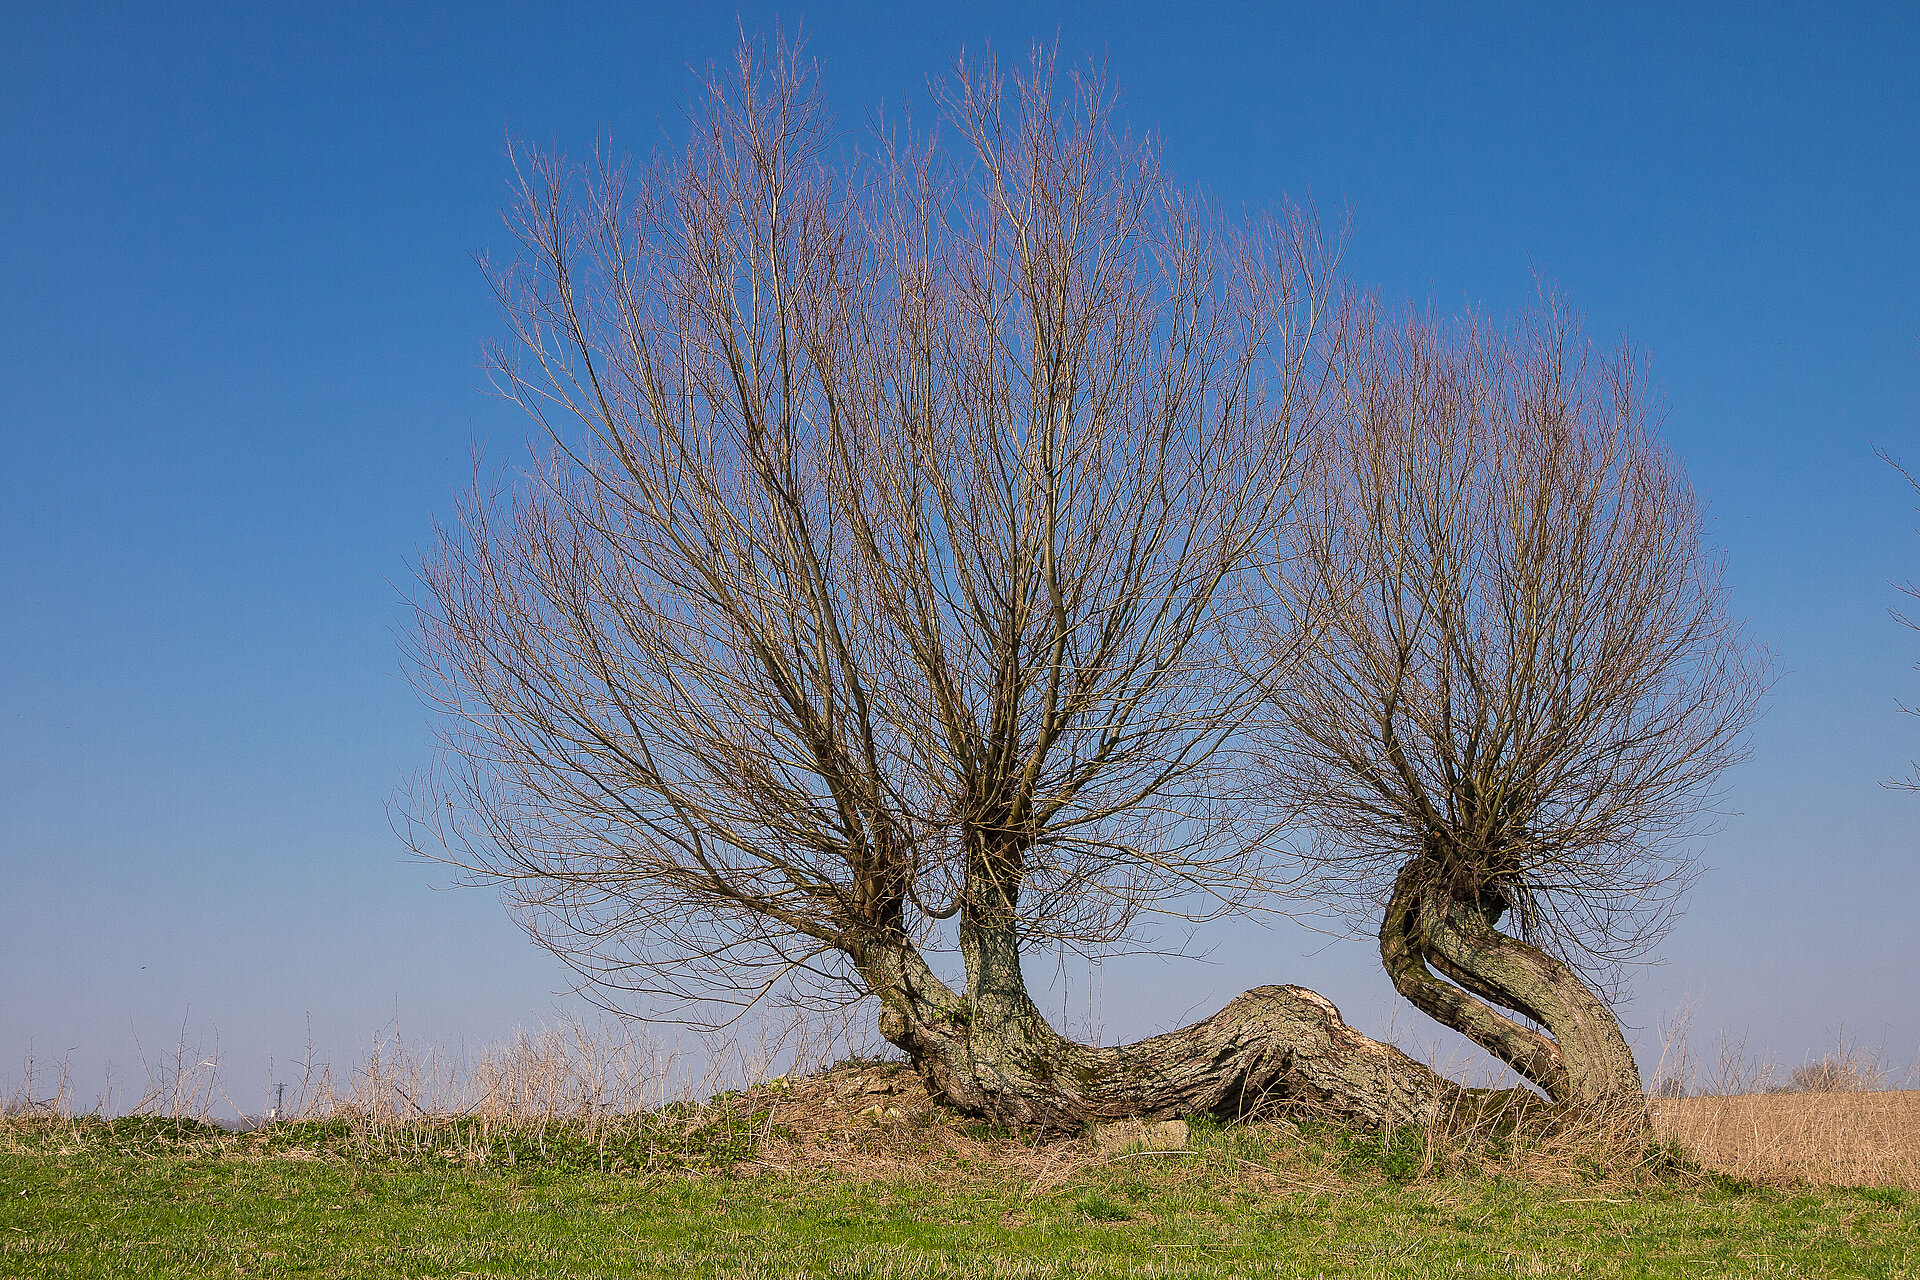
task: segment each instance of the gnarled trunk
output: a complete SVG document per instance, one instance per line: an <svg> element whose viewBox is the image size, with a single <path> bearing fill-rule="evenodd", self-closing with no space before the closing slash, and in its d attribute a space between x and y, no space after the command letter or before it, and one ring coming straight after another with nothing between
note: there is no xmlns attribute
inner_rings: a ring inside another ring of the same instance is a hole
<svg viewBox="0 0 1920 1280"><path fill-rule="evenodd" d="M1417 858L1400 871L1383 920L1380 939L1382 960L1398 991L1424 1013L1475 1042L1541 1089L1556 1103L1583 1108L1617 1107L1630 1117L1645 1110L1639 1071L1614 1014L1569 965L1535 946L1497 931L1500 906L1451 894L1432 866ZM1545 1034L1499 1012L1504 1007L1545 1028Z"/></svg>
<svg viewBox="0 0 1920 1280"><path fill-rule="evenodd" d="M859 965L881 1001L880 1029L887 1040L908 1054L933 1094L963 1112L1015 1128L1057 1134L1077 1132L1090 1122L1137 1117L1155 1119L1211 1115L1225 1120L1255 1113L1322 1117L1369 1128L1442 1122L1470 1098L1485 1101L1484 1091L1464 1090L1397 1050L1349 1028L1330 1001L1299 986L1266 986L1241 994L1215 1016L1123 1047L1079 1045L1053 1031L1018 981L1018 951L1006 952L1009 962L984 989L977 974L969 985L978 993L964 998L934 976L911 945L895 939L866 949Z"/></svg>

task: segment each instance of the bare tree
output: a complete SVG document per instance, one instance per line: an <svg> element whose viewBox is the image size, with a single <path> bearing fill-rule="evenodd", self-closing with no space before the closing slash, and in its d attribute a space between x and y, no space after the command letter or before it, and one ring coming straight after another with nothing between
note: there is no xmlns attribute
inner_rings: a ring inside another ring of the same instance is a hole
<svg viewBox="0 0 1920 1280"><path fill-rule="evenodd" d="M1322 893L1345 897L1377 926L1383 962L1397 989L1420 1010L1473 1040L1561 1103L1640 1098L1640 1076L1614 1014L1591 979L1656 938L1690 869L1685 846L1719 773L1738 758L1763 685L1762 662L1728 614L1718 561L1702 544L1701 509L1676 460L1654 440L1647 386L1627 354L1596 355L1562 306L1551 301L1512 331L1385 318L1356 306L1345 357L1343 409L1319 490L1304 512L1297 556L1276 574L1287 609L1269 608L1263 636L1275 645L1315 632L1303 660L1275 669L1263 738L1265 783L1314 827Z"/></svg>
<svg viewBox="0 0 1920 1280"><path fill-rule="evenodd" d="M599 987L689 1003L753 1000L803 981L809 998L877 998L881 1030L956 1107L1016 1124L1068 1130L1101 1115L1232 1113L1266 1099L1317 1104L1370 1121L1430 1114L1450 1093L1433 1073L1347 1028L1327 1001L1294 987L1262 987L1201 1024L1120 1049L1075 1045L1048 1026L1028 995L1021 959L1035 945L1101 950L1129 938L1144 909L1225 910L1258 881L1259 841L1220 814L1223 751L1256 700L1225 659L1220 599L1255 560L1270 558L1322 408L1328 266L1309 221L1292 212L1229 229L1164 180L1152 146L1121 134L1097 77L1056 77L1046 57L1009 83L990 66L963 65L936 95L948 147L896 133L862 156L833 139L812 73L790 49L768 60L747 46L733 76L709 79L686 150L644 169L522 155L517 260L493 273L514 337L498 354L499 385L542 425L549 445L530 476L473 500L422 566L418 672L444 724L445 767L410 807L416 844L500 884L525 927ZM956 991L928 959L952 936L966 979Z"/></svg>

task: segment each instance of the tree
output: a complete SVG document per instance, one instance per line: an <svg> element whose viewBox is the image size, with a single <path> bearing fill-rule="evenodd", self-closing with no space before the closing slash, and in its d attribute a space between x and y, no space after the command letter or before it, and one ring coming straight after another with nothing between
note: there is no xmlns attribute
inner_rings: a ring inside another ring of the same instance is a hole
<svg viewBox="0 0 1920 1280"><path fill-rule="evenodd" d="M412 806L415 844L500 885L525 928L599 987L695 1006L801 988L808 999L876 999L882 1035L909 1055L938 1097L999 1122L1063 1131L1100 1116L1234 1114L1265 1102L1313 1104L1370 1122L1430 1116L1455 1093L1431 1072L1346 1027L1328 1001L1295 987L1259 988L1204 1022L1127 1047L1079 1046L1050 1028L1028 995L1021 961L1036 946L1099 950L1129 937L1149 905L1207 914L1236 905L1259 883L1260 842L1222 818L1223 752L1256 700L1225 658L1223 594L1274 546L1321 415L1329 265L1306 218L1290 212L1229 229L1165 181L1151 146L1120 133L1098 77L1056 77L1046 58L1009 84L989 65L964 65L938 94L948 148L896 133L862 156L833 139L813 75L792 49L766 59L746 46L731 78L709 77L685 150L645 168L521 154L516 261L491 272L513 333L496 357L499 387L537 419L548 443L529 476L472 500L421 566L418 681L443 715L443 768ZM966 980L956 991L931 962L950 926Z"/></svg>
<svg viewBox="0 0 1920 1280"><path fill-rule="evenodd" d="M1700 506L1674 458L1654 439L1649 392L1627 353L1597 356L1564 308L1552 301L1508 333L1477 323L1389 322L1370 308L1356 308L1346 349L1341 410L1317 491L1303 510L1296 558L1275 574L1286 609L1269 608L1263 638L1276 646L1313 636L1300 661L1277 668L1263 732L1265 785L1312 825L1322 892L1346 899L1377 929L1382 960L1397 989L1421 1011L1473 1040L1558 1102L1583 1106L1642 1097L1638 1071L1615 1016L1592 978L1657 938L1690 865L1684 848L1717 776L1739 756L1763 686L1762 662L1728 614L1718 560L1703 547Z"/></svg>

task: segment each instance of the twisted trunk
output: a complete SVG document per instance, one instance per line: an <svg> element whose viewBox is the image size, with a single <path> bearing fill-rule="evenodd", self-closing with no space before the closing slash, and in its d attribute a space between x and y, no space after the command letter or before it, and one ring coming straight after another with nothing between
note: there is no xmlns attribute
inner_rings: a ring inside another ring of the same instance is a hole
<svg viewBox="0 0 1920 1280"><path fill-rule="evenodd" d="M1627 1115L1645 1112L1639 1071L1614 1014L1569 965L1539 948L1497 931L1501 904L1449 893L1426 860L1414 859L1399 874L1382 923L1380 942L1383 963L1396 988L1422 1012L1470 1039L1537 1086L1554 1102L1579 1108L1622 1107ZM1504 1007L1545 1028L1545 1034L1499 1012Z"/></svg>
<svg viewBox="0 0 1920 1280"><path fill-rule="evenodd" d="M1166 1119L1207 1115L1226 1120L1257 1113L1320 1117L1366 1128L1443 1122L1463 1112L1478 1116L1533 1099L1528 1091L1465 1090L1406 1055L1347 1026L1331 1001L1297 986L1264 986L1241 994L1213 1017L1125 1046L1087 1046L1057 1034L1032 1000L1023 974L1018 904L1023 852L1016 842L977 839L961 896L958 942L968 981L963 995L936 976L904 932L898 899L889 906L890 924L872 929L848 949L850 957L881 1005L879 1028L885 1039L908 1055L933 1095L962 1112L1021 1131L1074 1134L1091 1122L1133 1118Z"/></svg>
<svg viewBox="0 0 1920 1280"><path fill-rule="evenodd" d="M1349 1027L1329 1000L1298 986L1266 986L1243 993L1213 1017L1124 1047L1082 1046L1054 1032L1019 983L1018 949L996 950L1006 939L976 939L1004 961L974 973L965 997L937 979L912 947L899 938L865 949L859 967L881 1001L880 1031L910 1057L932 1094L962 1112L1021 1130L1068 1135L1093 1122L1134 1117L1160 1119L1208 1115L1227 1120L1255 1113L1323 1117L1367 1128L1445 1121L1465 1100L1488 1101L1485 1091L1464 1090L1395 1049Z"/></svg>

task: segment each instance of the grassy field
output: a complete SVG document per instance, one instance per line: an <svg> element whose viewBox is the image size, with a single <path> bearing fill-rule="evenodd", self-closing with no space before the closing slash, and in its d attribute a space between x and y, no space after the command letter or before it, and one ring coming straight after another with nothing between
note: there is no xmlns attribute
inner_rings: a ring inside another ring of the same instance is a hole
<svg viewBox="0 0 1920 1280"><path fill-rule="evenodd" d="M1443 1141L1416 1129L1373 1138L1289 1122L1194 1128L1185 1150L1139 1149L1105 1135L1035 1146L941 1112L899 1067L874 1063L692 1104L621 1114L473 1108L452 1119L339 1107L326 1118L235 1135L192 1120L53 1117L0 1119L0 1276L583 1276L813 1277L1662 1276L1920 1276L1920 1094L1788 1095L1656 1102L1657 1123L1672 1142L1651 1161L1611 1158L1580 1142ZM1823 1184L1837 1177L1878 1184L1849 1189Z"/></svg>
<svg viewBox="0 0 1920 1280"><path fill-rule="evenodd" d="M355 1152L352 1134L322 1126L271 1142L149 1122L11 1128L0 1157L0 1274L12 1276L198 1276L1199 1277L1258 1276L1920 1276L1920 1198L1900 1188L1843 1190L1765 1187L1695 1171L1562 1170L1548 1178L1418 1168L1415 1148L1270 1127L1198 1132L1189 1152L1102 1157L1077 1144L1034 1149L986 1134L925 1165L901 1158L882 1126L837 1150L768 1136L773 1161L734 1159L725 1144L666 1152L653 1170L601 1171L587 1143L568 1147L550 1132L544 1161L529 1147L515 1163L477 1162L458 1144L410 1154Z"/></svg>

